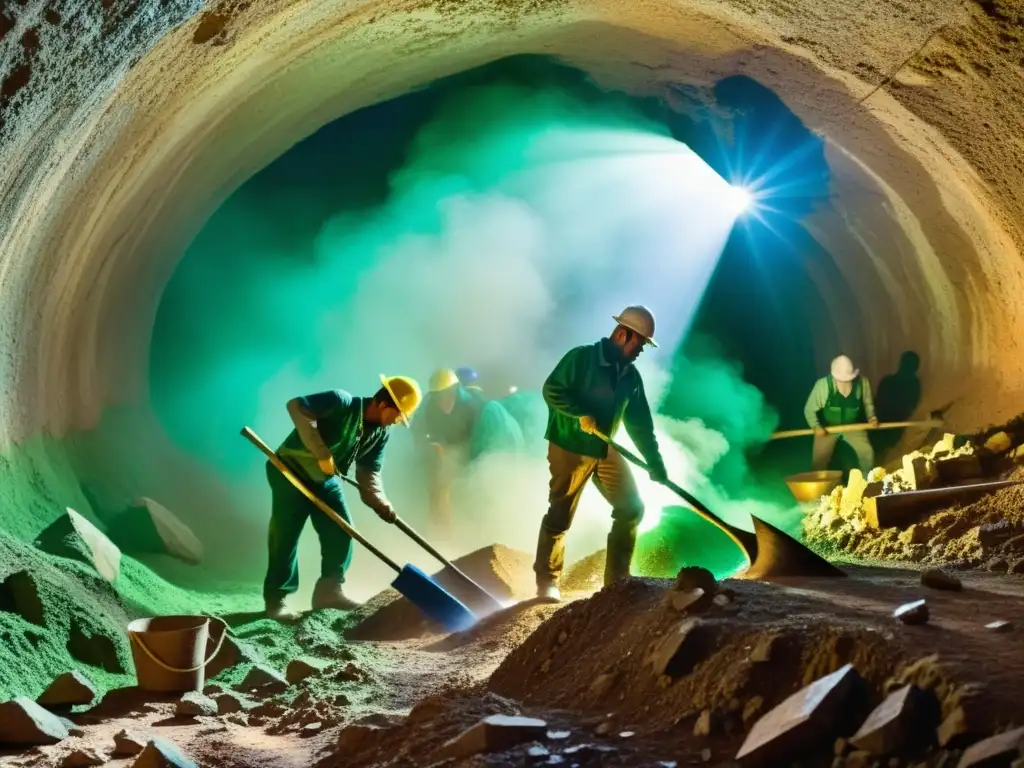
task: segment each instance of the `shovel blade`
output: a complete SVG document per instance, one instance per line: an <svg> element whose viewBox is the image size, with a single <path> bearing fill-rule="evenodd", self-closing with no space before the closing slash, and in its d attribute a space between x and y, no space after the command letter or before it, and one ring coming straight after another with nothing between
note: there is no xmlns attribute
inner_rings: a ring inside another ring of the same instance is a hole
<svg viewBox="0 0 1024 768"><path fill-rule="evenodd" d="M482 619L498 611L503 610L505 606L482 587L463 573L451 567L445 567L435 575L436 582L451 593L474 613L478 619Z"/></svg>
<svg viewBox="0 0 1024 768"><path fill-rule="evenodd" d="M814 552L808 547L764 520L752 516L756 539L756 550L752 552L746 548L751 565L740 577L745 579L769 581L774 578L795 577L845 577L847 574Z"/></svg>
<svg viewBox="0 0 1024 768"><path fill-rule="evenodd" d="M407 564L401 570L391 586L417 607L430 619L450 632L462 631L472 626L477 622L477 618L465 605L435 582L431 577L411 564Z"/></svg>

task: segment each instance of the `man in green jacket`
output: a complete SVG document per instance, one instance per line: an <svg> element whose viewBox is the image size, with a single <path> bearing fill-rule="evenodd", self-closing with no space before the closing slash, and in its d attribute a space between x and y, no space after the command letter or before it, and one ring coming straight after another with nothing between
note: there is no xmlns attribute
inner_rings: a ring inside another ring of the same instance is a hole
<svg viewBox="0 0 1024 768"><path fill-rule="evenodd" d="M867 422L872 427L878 426L870 383L854 366L849 357L842 355L831 361L830 375L817 380L806 402L804 415L809 427L815 432L812 453L812 468L817 471L826 469L832 457L838 440L842 439L855 450L862 473L866 475L874 467L874 451L865 431L831 434L827 431L829 427Z"/></svg>
<svg viewBox="0 0 1024 768"><path fill-rule="evenodd" d="M604 584L628 577L638 529L645 509L626 461L594 433L613 437L621 422L649 466L652 478L657 482L667 478L654 431L653 421L641 378L633 363L647 345L654 346L654 317L647 308L633 305L614 318L617 324L611 335L595 344L572 349L563 357L546 381L542 391L549 413L546 435L550 473L549 506L541 525L534 569L536 574L539 597L555 603L561 599L558 583L564 564L564 537L570 526L586 481L593 477L597 487L611 505L613 523L608 537Z"/></svg>
<svg viewBox="0 0 1024 768"><path fill-rule="evenodd" d="M286 405L295 427L277 450L277 455L311 491L347 521L351 522L338 474L345 475L355 463L355 479L360 487L361 500L387 522L395 520L395 512L385 495L379 476L389 427L400 422L407 426L421 399L418 383L408 377L381 377L381 387L372 398L358 398L338 389L292 399ZM268 462L266 470L272 493L272 508L268 539L269 559L264 585L265 606L268 617L285 623L299 618L285 603L286 597L298 590L298 543L306 521L310 517L321 544L321 575L315 587L312 601L314 610L328 608L349 610L359 605L343 594L343 585L352 554L352 539Z"/></svg>

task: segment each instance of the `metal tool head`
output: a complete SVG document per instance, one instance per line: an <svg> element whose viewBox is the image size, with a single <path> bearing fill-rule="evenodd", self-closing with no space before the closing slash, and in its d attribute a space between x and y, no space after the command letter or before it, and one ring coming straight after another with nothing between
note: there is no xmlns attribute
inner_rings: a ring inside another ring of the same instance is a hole
<svg viewBox="0 0 1024 768"><path fill-rule="evenodd" d="M774 526L752 515L755 532L756 546L752 552L749 546L743 546L752 565L736 577L744 579L770 581L775 578L794 577L845 577L847 574L803 544Z"/></svg>

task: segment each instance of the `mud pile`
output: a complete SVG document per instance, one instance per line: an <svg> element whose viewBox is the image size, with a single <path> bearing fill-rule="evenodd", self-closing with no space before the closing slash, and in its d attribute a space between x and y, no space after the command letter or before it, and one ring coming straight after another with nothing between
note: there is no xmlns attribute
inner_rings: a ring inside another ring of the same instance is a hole
<svg viewBox="0 0 1024 768"><path fill-rule="evenodd" d="M1024 485L1011 485L966 496L932 502L900 511L898 518L885 519L881 512L888 497L918 490L964 489L1000 481L1024 483L1024 432L1018 419L1002 428L979 434L955 447L953 435L948 435L932 448L903 456L902 469L889 473L878 467L865 477L853 469L846 487L840 486L808 511L803 523L806 540L817 549L870 561L898 561L1018 573L1024 573Z"/></svg>

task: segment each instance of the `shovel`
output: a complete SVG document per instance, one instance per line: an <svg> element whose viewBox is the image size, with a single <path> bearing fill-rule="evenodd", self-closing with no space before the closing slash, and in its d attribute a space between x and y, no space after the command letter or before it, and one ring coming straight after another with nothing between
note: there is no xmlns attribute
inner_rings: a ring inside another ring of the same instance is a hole
<svg viewBox="0 0 1024 768"><path fill-rule="evenodd" d="M348 534L398 574L391 586L423 612L429 618L451 632L462 631L476 623L477 617L463 604L434 581L427 574L410 564L400 566L375 547L330 507L309 490L305 485L251 429L244 427L240 433L266 455L269 461L302 493L321 511L329 517Z"/></svg>
<svg viewBox="0 0 1024 768"><path fill-rule="evenodd" d="M502 604L481 586L442 555L414 529L400 517L396 516L392 522L400 530L440 562L450 573L456 577L463 588L463 598L482 618L504 608ZM338 477L352 486L361 491L359 484L348 477L339 473Z"/></svg>
<svg viewBox="0 0 1024 768"><path fill-rule="evenodd" d="M738 578L769 581L776 577L815 576L846 577L845 573L805 546L769 523L751 515L754 526L753 533L735 527L722 520L693 496L670 480L666 479L660 483L670 489L690 505L697 514L723 531L743 552L750 566ZM645 471L649 471L648 465L639 457L598 431L596 435L624 458Z"/></svg>

